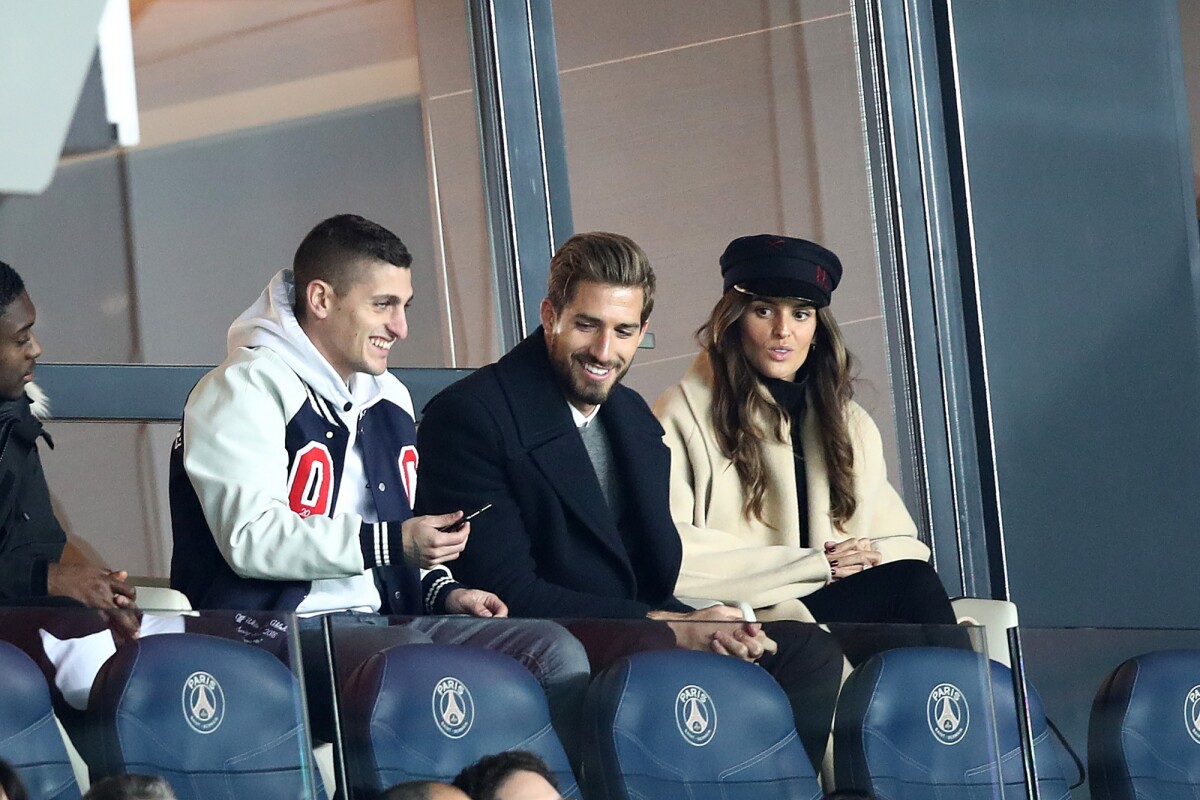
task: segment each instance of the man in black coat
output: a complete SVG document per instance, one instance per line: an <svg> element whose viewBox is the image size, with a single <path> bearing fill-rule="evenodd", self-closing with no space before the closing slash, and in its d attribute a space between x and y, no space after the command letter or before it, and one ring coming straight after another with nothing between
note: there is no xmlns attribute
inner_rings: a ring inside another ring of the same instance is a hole
<svg viewBox="0 0 1200 800"><path fill-rule="evenodd" d="M37 313L19 275L8 265L0 261L0 605L46 605L51 597L63 597L100 609L135 609L135 589L127 583L127 573L89 565L60 563L67 536L55 516L37 448L39 438L52 447L52 441L33 412L31 390L36 361L43 351L32 331ZM116 614L110 620L120 633L133 634L138 623L133 615Z"/></svg>
<svg viewBox="0 0 1200 800"><path fill-rule="evenodd" d="M696 612L673 596L682 546L669 511L669 456L661 427L642 397L620 383L644 335L653 304L654 276L644 253L632 240L615 234L588 233L569 238L551 262L548 294L541 307L542 326L496 363L483 368L442 392L427 406L417 437L422 459L416 513L436 508L472 508L491 503L473 522L474 530L455 568L461 579L505 596L513 616L552 618L655 619L667 624L639 626L639 642L631 646L619 625L596 637L581 634L596 671L624 650L660 646L706 650L759 663L774 675L789 695L800 734L815 765L823 752L842 666L841 652L828 634L800 623L746 623L737 609L719 605ZM595 633L595 625L572 628Z"/></svg>

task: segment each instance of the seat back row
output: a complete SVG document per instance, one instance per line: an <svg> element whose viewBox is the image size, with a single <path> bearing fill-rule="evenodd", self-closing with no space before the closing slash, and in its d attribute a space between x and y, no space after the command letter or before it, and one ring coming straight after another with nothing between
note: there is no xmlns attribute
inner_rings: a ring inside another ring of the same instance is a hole
<svg viewBox="0 0 1200 800"><path fill-rule="evenodd" d="M649 652L622 659L592 682L584 718L582 787L576 780L551 726L542 690L529 673L509 658L481 649L419 644L385 650L360 665L345 688L345 732L352 797L372 797L398 781L447 779L479 756L508 749L533 750L551 765L565 797L612 798L819 798L820 788L793 727L785 695L765 671L734 659L681 651ZM312 779L298 680L277 658L252 646L190 632L149 637L121 646L97 676L88 708L92 778L134 771L165 775L181 799L325 797ZM1024 770L1011 672L970 651L909 647L875 655L851 674L840 695L834 727L835 784L896 800L942 796L1025 797ZM1089 734L1091 790L1094 800L1193 798L1200 783L1200 651L1168 651L1134 658L1113 671L1096 695ZM17 765L33 800L78 799L80 792L60 737L43 674L23 651L0 641L0 671L7 677L0 715L0 756ZM1041 798L1069 799L1065 767L1035 691L1029 691L1028 709Z"/></svg>

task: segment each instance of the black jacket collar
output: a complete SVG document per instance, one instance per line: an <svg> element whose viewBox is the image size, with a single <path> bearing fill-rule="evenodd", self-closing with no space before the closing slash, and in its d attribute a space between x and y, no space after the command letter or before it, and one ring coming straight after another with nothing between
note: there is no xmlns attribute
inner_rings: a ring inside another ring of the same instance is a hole
<svg viewBox="0 0 1200 800"><path fill-rule="evenodd" d="M513 408L521 411L515 415L519 438L524 445L530 448L575 430L575 425L567 400L558 383L550 361L543 328L539 327L496 363L498 379ZM664 430L654 417L643 413L644 401L633 390L618 384L599 409L613 438L648 437L661 442Z"/></svg>
<svg viewBox="0 0 1200 800"><path fill-rule="evenodd" d="M519 442L568 509L578 518L624 567L631 579L634 573L629 554L600 487L591 462L550 362L541 326L495 364L497 380L511 408ZM636 391L618 384L600 409L630 504L630 510L640 520L657 519L656 508L666 508L667 497L654 494L652 476L661 476L663 484L669 470L668 451L662 441L663 429Z"/></svg>
<svg viewBox="0 0 1200 800"><path fill-rule="evenodd" d="M24 393L19 399L0 401L0 430L4 431L5 436L11 435L27 446L33 446L39 437L44 438L49 446L53 449L53 442L41 423L32 413L30 400Z"/></svg>

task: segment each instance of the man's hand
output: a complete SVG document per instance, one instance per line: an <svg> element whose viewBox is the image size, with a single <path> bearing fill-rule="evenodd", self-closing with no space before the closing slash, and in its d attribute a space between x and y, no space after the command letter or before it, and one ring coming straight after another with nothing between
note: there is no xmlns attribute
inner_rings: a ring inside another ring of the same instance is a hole
<svg viewBox="0 0 1200 800"><path fill-rule="evenodd" d="M766 653L776 653L777 644L762 632L761 624L745 622L739 610L728 606L718 605L685 613L680 612L652 611L648 616L653 619L665 620L675 634L678 646L690 650L709 651L722 655L732 656L750 662L755 662Z"/></svg>
<svg viewBox="0 0 1200 800"><path fill-rule="evenodd" d="M880 563L882 558L881 552L875 550L870 538L852 538L838 543L826 542L824 549L831 568L831 582L856 574Z"/></svg>
<svg viewBox="0 0 1200 800"><path fill-rule="evenodd" d="M468 614L472 616L485 618L496 617L505 617L509 614L507 607L497 595L482 590L459 588L448 593L445 604L447 612L453 614Z"/></svg>
<svg viewBox="0 0 1200 800"><path fill-rule="evenodd" d="M459 555L465 547L470 531L470 523L466 523L462 529L455 531L438 530L452 525L462 518L463 512L459 511L443 515L429 515L411 518L402 523L402 537L404 552L404 560L411 565L425 569L457 559Z"/></svg>
<svg viewBox="0 0 1200 800"><path fill-rule="evenodd" d="M48 569L48 595L71 597L92 608L136 608L136 589L127 583L128 575L126 571L112 571L86 564L72 564L50 563Z"/></svg>
<svg viewBox="0 0 1200 800"><path fill-rule="evenodd" d="M71 597L89 607L106 611L117 610L106 615L118 641L136 638L139 626L136 601L136 588L127 583L128 573L123 570L113 571L87 564L72 564L50 563L47 569L47 591L49 595Z"/></svg>

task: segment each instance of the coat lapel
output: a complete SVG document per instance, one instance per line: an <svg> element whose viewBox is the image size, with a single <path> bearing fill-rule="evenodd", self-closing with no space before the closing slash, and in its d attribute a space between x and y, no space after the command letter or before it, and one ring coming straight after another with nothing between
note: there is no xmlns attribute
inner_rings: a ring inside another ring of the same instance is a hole
<svg viewBox="0 0 1200 800"><path fill-rule="evenodd" d="M666 508L662 497L651 491L668 478L670 452L664 442L662 427L652 415L646 412L640 401L631 396L631 390L620 388L612 393L600 412L605 422L617 465L622 474L622 486L632 501L636 501L638 514L643 519L652 518Z"/></svg>
<svg viewBox="0 0 1200 800"><path fill-rule="evenodd" d="M639 571L642 596L664 601L673 594L682 556L682 545L669 511L670 450L663 440L664 432L661 425L633 390L617 386L601 409L622 481L622 488L628 500L626 523L639 539Z"/></svg>

